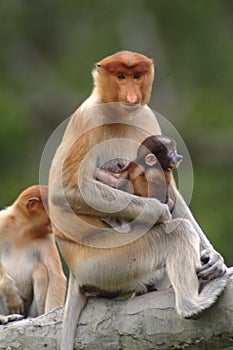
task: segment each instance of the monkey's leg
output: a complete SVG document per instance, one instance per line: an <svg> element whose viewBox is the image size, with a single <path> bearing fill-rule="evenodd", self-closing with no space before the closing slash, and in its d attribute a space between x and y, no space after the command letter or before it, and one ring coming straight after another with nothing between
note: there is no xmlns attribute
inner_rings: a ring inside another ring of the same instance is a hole
<svg viewBox="0 0 233 350"><path fill-rule="evenodd" d="M70 270L70 275L69 279L67 296L65 306L64 316L63 321L63 325L61 343L61 350L73 350L74 339L77 326L78 320L80 316L81 312L85 306L87 301L86 295L81 290L77 280Z"/></svg>
<svg viewBox="0 0 233 350"><path fill-rule="evenodd" d="M37 263L33 268L32 272L33 288L33 299L32 304L29 311L28 316L34 317L43 314L45 311L45 305L48 288L49 280L47 267L42 263Z"/></svg>
<svg viewBox="0 0 233 350"><path fill-rule="evenodd" d="M190 222L198 234L200 238L200 256L203 261L208 257L208 262L206 263L198 269L198 277L206 279L211 280L226 273L227 269L226 265L224 264L224 260L220 254L215 250L203 232L199 225L196 221L187 205L181 195L177 190L173 188L172 191L172 197L175 201L175 206L172 212L172 218L184 218L190 221Z"/></svg>
<svg viewBox="0 0 233 350"><path fill-rule="evenodd" d="M196 268L200 266L200 238L189 221L185 220L175 219L166 225L172 225L177 224L166 237L167 247L167 253L166 266L168 275L175 292L177 312L184 318L194 318L212 305L220 294L226 285L228 280L228 276L222 276L207 282L199 294L199 282L196 273Z"/></svg>

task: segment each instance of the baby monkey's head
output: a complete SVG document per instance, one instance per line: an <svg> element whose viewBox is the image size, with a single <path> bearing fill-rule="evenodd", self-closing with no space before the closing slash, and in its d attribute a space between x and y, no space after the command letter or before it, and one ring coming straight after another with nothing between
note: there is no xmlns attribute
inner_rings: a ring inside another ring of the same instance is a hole
<svg viewBox="0 0 233 350"><path fill-rule="evenodd" d="M176 142L172 139L166 136L162 135L152 135L144 140L141 144L138 149L137 156L137 162L142 165L149 167L153 166L159 163L161 167L165 170L169 170L178 167L183 157L183 156L177 153Z"/></svg>

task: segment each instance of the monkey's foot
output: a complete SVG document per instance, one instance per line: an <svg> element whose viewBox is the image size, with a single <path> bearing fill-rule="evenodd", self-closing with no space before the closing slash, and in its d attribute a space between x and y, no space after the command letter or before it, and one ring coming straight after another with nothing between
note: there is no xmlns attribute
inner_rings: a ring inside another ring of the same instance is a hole
<svg viewBox="0 0 233 350"><path fill-rule="evenodd" d="M16 314L12 314L10 315L6 315L8 316L2 315L0 315L0 324L3 325L4 325L10 322L22 320L25 317L22 315Z"/></svg>
<svg viewBox="0 0 233 350"><path fill-rule="evenodd" d="M210 281L203 285L201 291L198 296L194 297L190 296L190 299L185 299L178 301L177 305L177 310L180 316L186 319L198 319L206 309L210 308L216 301L218 297L224 290L229 280L229 274L224 274L226 275L221 276Z"/></svg>

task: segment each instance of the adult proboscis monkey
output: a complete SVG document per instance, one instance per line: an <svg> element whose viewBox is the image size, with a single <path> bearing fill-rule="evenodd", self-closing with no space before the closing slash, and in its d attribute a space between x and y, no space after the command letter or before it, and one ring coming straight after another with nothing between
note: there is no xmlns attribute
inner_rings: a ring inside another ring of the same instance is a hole
<svg viewBox="0 0 233 350"><path fill-rule="evenodd" d="M214 249L196 222L184 201L173 185L176 200L176 204L171 216L167 204L160 203L157 199L141 197L113 188L97 180L95 176L97 168L107 169L111 185L111 173L119 172L122 168L135 158L138 146L147 137L153 134L162 134L154 114L147 105L150 97L154 74L153 61L142 54L126 51L122 51L101 60L93 71L94 87L91 95L74 113L66 130L62 141L56 153L51 166L49 182L49 209L54 228L62 254L70 269L68 293L66 301L61 344L61 350L73 350L73 342L77 324L81 311L85 305L88 293L99 295L116 296L130 292L143 293L152 285L159 289L160 281L167 273L175 292L176 306L178 314L185 318L195 317L205 309L212 305L227 283L226 267L221 256ZM134 222L134 230L130 233L123 235L116 233L100 220L106 216L123 218ZM200 293L198 277L207 279ZM205 260L205 264L201 267L201 260Z"/></svg>

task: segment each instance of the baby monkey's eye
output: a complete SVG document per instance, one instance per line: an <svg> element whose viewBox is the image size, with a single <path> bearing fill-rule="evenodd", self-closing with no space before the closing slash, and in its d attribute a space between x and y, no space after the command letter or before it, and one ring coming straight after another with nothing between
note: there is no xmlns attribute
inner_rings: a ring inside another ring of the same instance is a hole
<svg viewBox="0 0 233 350"><path fill-rule="evenodd" d="M120 80L124 80L126 78L124 74L120 72L121 73L117 73L117 78Z"/></svg>
<svg viewBox="0 0 233 350"><path fill-rule="evenodd" d="M140 78L142 74L140 72L136 72L134 75L134 79L140 79Z"/></svg>

